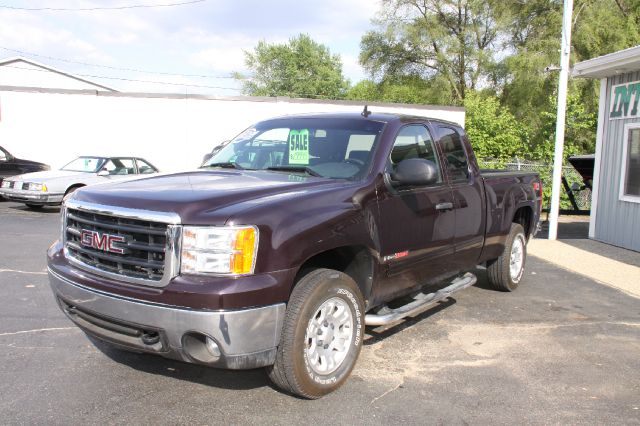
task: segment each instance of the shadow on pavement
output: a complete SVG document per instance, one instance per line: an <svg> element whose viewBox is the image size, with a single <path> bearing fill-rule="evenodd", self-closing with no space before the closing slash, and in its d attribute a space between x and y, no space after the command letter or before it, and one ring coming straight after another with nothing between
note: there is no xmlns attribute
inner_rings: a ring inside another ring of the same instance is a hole
<svg viewBox="0 0 640 426"><path fill-rule="evenodd" d="M44 206L41 208L32 208L27 206L23 204L17 204L13 205L7 206L8 209L33 213L56 214L60 214L60 206Z"/></svg>
<svg viewBox="0 0 640 426"><path fill-rule="evenodd" d="M142 372L154 374L208 386L231 390L248 390L268 386L273 387L263 368L250 370L225 370L177 361L150 354L130 352L116 347L92 337L87 336L96 348L114 361Z"/></svg>
<svg viewBox="0 0 640 426"><path fill-rule="evenodd" d="M557 238L561 240L586 239L588 238L589 224L588 220L578 220L574 221L561 221L558 225L558 233ZM549 222L545 221L542 225L541 229L535 237L539 239L548 239L548 234Z"/></svg>
<svg viewBox="0 0 640 426"><path fill-rule="evenodd" d="M387 338L403 331L457 303L455 294L437 303L414 317L407 317L395 324L390 326L366 327L366 333L369 337L365 338L364 343L365 346L372 345ZM486 268L482 267L478 267L471 272L476 275L477 281L474 287L491 292L497 291L489 284L487 277ZM423 288L423 292L427 292L434 291L447 285L447 283L441 284L443 285Z"/></svg>

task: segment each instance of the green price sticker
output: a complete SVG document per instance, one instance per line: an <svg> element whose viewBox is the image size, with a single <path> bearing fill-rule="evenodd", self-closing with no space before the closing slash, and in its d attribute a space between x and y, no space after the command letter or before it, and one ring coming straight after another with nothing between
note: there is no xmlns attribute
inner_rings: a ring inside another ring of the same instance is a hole
<svg viewBox="0 0 640 426"><path fill-rule="evenodd" d="M289 164L309 165L309 129L302 129L300 130L290 130L288 142L289 144Z"/></svg>

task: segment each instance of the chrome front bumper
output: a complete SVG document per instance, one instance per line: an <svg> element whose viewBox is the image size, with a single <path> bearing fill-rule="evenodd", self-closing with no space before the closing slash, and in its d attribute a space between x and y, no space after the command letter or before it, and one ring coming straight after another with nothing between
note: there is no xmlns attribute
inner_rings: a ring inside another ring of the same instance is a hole
<svg viewBox="0 0 640 426"><path fill-rule="evenodd" d="M135 351L153 353L173 359L231 369L247 369L273 365L285 314L285 303L252 309L229 311L214 311L190 310L142 302L96 291L73 282L49 269L50 284L57 301L64 313L85 332L107 342ZM207 338L212 340L219 349L220 357L211 357L211 351L207 351Z"/></svg>
<svg viewBox="0 0 640 426"><path fill-rule="evenodd" d="M11 201L24 202L36 204L60 204L64 198L64 194L47 193L43 193L31 191L17 190L10 190L4 189L0 191L0 195Z"/></svg>

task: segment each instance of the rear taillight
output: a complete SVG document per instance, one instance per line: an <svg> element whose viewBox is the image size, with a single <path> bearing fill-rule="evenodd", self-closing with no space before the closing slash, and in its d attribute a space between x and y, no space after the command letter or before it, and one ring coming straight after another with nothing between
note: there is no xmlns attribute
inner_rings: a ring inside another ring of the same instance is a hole
<svg viewBox="0 0 640 426"><path fill-rule="evenodd" d="M534 182L533 184L533 188L537 195L540 206L541 208L542 206L543 194L542 187L542 183L540 182Z"/></svg>

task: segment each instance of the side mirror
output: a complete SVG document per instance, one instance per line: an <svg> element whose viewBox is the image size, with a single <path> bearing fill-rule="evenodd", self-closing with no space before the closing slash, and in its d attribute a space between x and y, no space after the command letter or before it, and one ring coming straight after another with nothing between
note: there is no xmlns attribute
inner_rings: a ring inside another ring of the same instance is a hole
<svg viewBox="0 0 640 426"><path fill-rule="evenodd" d="M104 170L100 170L97 174L99 176L106 177L104 176L109 176L109 172L108 171L103 169Z"/></svg>
<svg viewBox="0 0 640 426"><path fill-rule="evenodd" d="M397 164L395 171L390 174L391 179L394 186L427 186L438 182L438 169L436 164L432 161L418 158L413 158L404 160Z"/></svg>

